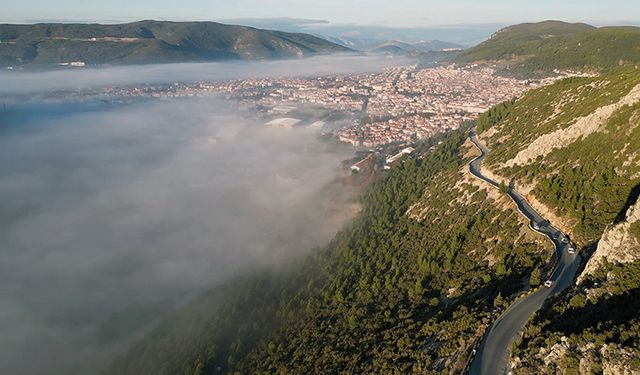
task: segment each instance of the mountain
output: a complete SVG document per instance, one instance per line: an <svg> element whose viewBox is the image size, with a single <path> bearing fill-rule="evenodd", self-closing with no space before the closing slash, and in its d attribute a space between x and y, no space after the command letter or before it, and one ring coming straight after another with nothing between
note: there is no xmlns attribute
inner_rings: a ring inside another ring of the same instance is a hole
<svg viewBox="0 0 640 375"><path fill-rule="evenodd" d="M407 43L395 40L389 41L379 42L364 46L364 50L377 53L402 54L406 54L424 52L436 52L446 50L453 50L462 49L462 46L457 44L444 42L437 40L420 42L415 44Z"/></svg>
<svg viewBox="0 0 640 375"><path fill-rule="evenodd" d="M241 26L227 25L211 22L185 22L141 21L133 23L111 25L89 24L68 24L0 25L0 65L10 66L19 65L47 65L80 61L89 64L134 64L197 61L211 61L229 59L258 60L266 59L297 58L323 53L346 52L350 49L307 34L263 30Z"/></svg>
<svg viewBox="0 0 640 375"><path fill-rule="evenodd" d="M526 194L529 202L556 226L571 234L586 261L575 285L564 293L551 299L526 327L522 339L517 343L512 360L515 373L532 374L611 373L638 373L640 369L640 283L640 95L640 69L634 67L617 69L604 76L568 79L493 109L479 123L480 136L493 151L485 162L497 180L513 183L518 190Z"/></svg>
<svg viewBox="0 0 640 375"><path fill-rule="evenodd" d="M175 374L266 373L306 374L313 373L445 373L463 369L467 356L496 307L503 307L502 299L517 292L534 268L542 268L550 259L552 247L526 228L526 221L517 211L508 198L470 175L466 164L478 154L467 139L467 128L418 144L416 157L396 166L388 176L372 185L362 199L364 206L361 216L326 247L281 269L266 270L257 275L240 278L201 297L146 337L110 372L122 374Z"/></svg>
<svg viewBox="0 0 640 375"><path fill-rule="evenodd" d="M579 23L573 24L556 21L546 21L541 23L523 24L504 28L492 35L490 39L468 50L456 60L460 63L487 62L498 64L503 70L522 75L547 75L555 69L564 69L596 72L620 66L637 64L640 60L640 27L605 27L599 28Z"/></svg>
<svg viewBox="0 0 640 375"><path fill-rule="evenodd" d="M360 47L367 52L395 56L405 56L418 61L422 64L441 64L452 63L462 50L461 46L457 44L444 42L436 40L432 41L422 42L414 44L391 40L393 41L377 42L370 41Z"/></svg>
<svg viewBox="0 0 640 375"><path fill-rule="evenodd" d="M413 45L417 50L425 52L434 51L451 50L462 49L463 47L462 45L454 43L445 42L438 40L433 40L429 41L425 41L417 43Z"/></svg>
<svg viewBox="0 0 640 375"><path fill-rule="evenodd" d="M388 40L400 40L413 44L431 40L441 40L466 46L472 46L481 42L490 36L497 29L506 26L502 24L475 24L448 26L420 27L399 27L372 25L334 24L324 20L295 19L287 18L246 18L242 19L229 19L220 21L223 23L243 25L260 28L273 29L291 32L301 32L319 36L323 38L337 42L351 48L362 50L364 46Z"/></svg>

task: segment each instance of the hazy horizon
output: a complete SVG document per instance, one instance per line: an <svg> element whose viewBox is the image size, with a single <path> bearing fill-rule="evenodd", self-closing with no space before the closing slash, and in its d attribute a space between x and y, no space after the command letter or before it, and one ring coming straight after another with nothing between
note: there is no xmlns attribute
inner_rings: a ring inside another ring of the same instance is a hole
<svg viewBox="0 0 640 375"><path fill-rule="evenodd" d="M5 8L0 22L26 22L30 20L86 21L91 22L127 22L144 19L174 20L178 21L193 20L216 20L270 18L313 19L326 21L333 25L420 27L502 24L512 24L526 22L534 22L551 19L598 24L638 24L640 19L630 19L629 14L640 14L640 3L628 0L614 0L604 3L595 0L579 1L559 1L545 0L532 3L527 3L498 0L483 2L467 0L455 0L444 3L437 1L402 0L391 3L379 0L367 1L358 0L347 2L332 0L320 3L285 0L270 0L267 7L264 1L246 0L231 2L196 0L187 0L178 4L159 5L151 0L144 0L134 3L118 0L106 3L89 3L73 0L55 4L42 0L31 0L24 2L12 3Z"/></svg>

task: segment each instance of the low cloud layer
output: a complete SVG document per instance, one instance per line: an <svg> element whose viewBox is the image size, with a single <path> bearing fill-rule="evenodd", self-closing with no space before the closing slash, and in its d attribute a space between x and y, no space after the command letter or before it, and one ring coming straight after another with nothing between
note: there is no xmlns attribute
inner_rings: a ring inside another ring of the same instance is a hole
<svg viewBox="0 0 640 375"><path fill-rule="evenodd" d="M271 129L238 116L228 103L209 98L147 101L115 107L104 103L67 103L40 113L36 103L0 126L0 239L0 373L23 374L87 374L105 365L141 328L189 294L200 291L230 277L250 263L279 262L327 241L343 222L331 222L321 209L329 203L322 189L336 177L340 161L352 155L349 150L318 141L318 134L306 129Z"/></svg>
<svg viewBox="0 0 640 375"><path fill-rule="evenodd" d="M292 77L297 76L362 73L377 71L385 68L410 62L403 58L391 58L379 55L366 56L346 54L347 55L337 55L320 56L299 60L221 63L190 63L128 66L105 68L70 69L42 72L26 72L12 71L0 72L0 95L35 93L52 90L75 89L86 89L110 85L114 86L140 84L169 83L173 81L187 82L270 77Z"/></svg>
<svg viewBox="0 0 640 375"><path fill-rule="evenodd" d="M56 101L42 100L53 90L75 90L112 86L233 79L255 77L310 76L376 71L402 62L375 57L327 56L304 60L254 63L184 64L41 72L0 72L0 101L6 101L8 111L0 110L0 374L92 374L110 363L116 355L123 352L151 323L186 300L257 264L280 264L328 241L348 218L345 206L335 206L335 192L325 189L339 174L340 161L353 156L350 149L319 140L319 135L309 129L272 129L238 114L233 103L214 98L97 100L55 94Z"/></svg>

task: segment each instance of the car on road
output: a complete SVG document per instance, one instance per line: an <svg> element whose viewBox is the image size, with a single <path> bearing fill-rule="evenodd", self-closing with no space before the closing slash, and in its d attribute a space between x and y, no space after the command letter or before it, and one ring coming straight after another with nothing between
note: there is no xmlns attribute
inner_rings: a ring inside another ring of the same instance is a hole
<svg viewBox="0 0 640 375"><path fill-rule="evenodd" d="M570 254L574 254L576 251L576 249L574 245L570 245L568 248L568 253Z"/></svg>
<svg viewBox="0 0 640 375"><path fill-rule="evenodd" d="M553 286L553 281L551 280L547 280L544 284L545 287L549 288Z"/></svg>
<svg viewBox="0 0 640 375"><path fill-rule="evenodd" d="M566 237L567 236L563 237L561 241L562 241L563 244L568 244L569 242L568 238Z"/></svg>
<svg viewBox="0 0 640 375"><path fill-rule="evenodd" d="M539 230L540 228L541 227L537 224L535 223L534 222L533 227L535 230Z"/></svg>

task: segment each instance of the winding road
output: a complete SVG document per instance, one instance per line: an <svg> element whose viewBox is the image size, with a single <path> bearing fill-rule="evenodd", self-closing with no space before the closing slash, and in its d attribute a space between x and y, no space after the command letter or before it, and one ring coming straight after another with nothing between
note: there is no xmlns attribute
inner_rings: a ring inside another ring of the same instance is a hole
<svg viewBox="0 0 640 375"><path fill-rule="evenodd" d="M509 359L512 345L529 319L543 304L546 298L562 291L573 284L580 262L580 256L576 254L569 254L568 248L572 243L564 244L561 239L568 237L553 226L533 209L525 199L509 185L506 192L517 205L520 212L529 220L531 229L549 237L555 245L557 264L549 280L553 281L553 285L549 287L543 286L527 296L518 299L508 307L506 311L491 325L485 334L482 341L475 354L468 373L472 375L494 375L509 374ZM481 163L489 152L486 146L477 138L473 128L470 132L470 141L480 150L481 155L474 159L469 166L470 172L478 178L498 188L501 187L499 183L481 174Z"/></svg>

